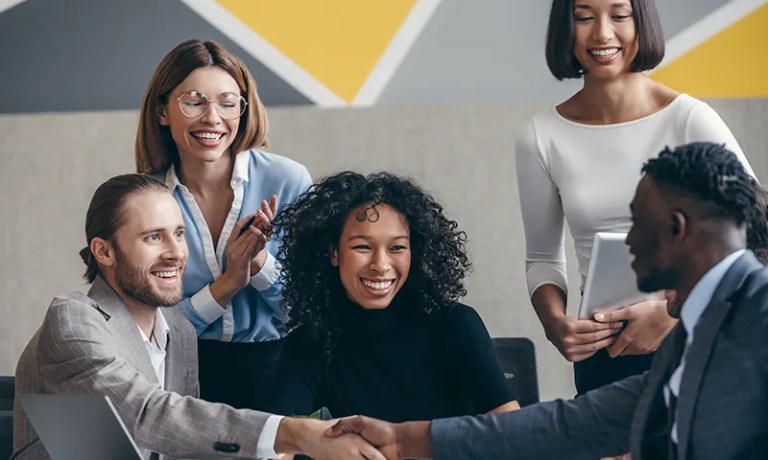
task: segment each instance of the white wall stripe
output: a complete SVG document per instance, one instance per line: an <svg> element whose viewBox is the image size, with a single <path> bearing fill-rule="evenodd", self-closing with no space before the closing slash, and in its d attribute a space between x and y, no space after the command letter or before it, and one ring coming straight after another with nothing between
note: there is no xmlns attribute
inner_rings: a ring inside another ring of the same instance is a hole
<svg viewBox="0 0 768 460"><path fill-rule="evenodd" d="M696 47L768 2L768 0L732 0L709 14L676 35L667 41L665 57L656 70L660 69L672 62L690 50Z"/></svg>
<svg viewBox="0 0 768 460"><path fill-rule="evenodd" d="M0 13L1 13L15 6L26 1L27 0L0 0Z"/></svg>
<svg viewBox="0 0 768 460"><path fill-rule="evenodd" d="M346 102L317 79L272 45L217 2L210 0L179 0L214 26L222 33L228 37L306 97L319 106L328 107L347 106Z"/></svg>
<svg viewBox="0 0 768 460"><path fill-rule="evenodd" d="M356 95L351 105L360 106L368 106L376 103L381 93L385 88L422 31L433 15L442 0L418 0L377 62L374 68Z"/></svg>

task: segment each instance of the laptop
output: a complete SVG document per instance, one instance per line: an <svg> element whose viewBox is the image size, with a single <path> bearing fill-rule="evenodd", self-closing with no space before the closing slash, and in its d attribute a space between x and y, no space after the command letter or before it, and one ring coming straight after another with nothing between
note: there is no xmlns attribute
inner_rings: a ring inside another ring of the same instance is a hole
<svg viewBox="0 0 768 460"><path fill-rule="evenodd" d="M638 290L637 286L636 275L631 267L632 260L628 247L625 243L626 233L619 233L597 232L594 237L591 256L578 316L579 319L592 319L596 312L612 310L631 305L644 300L663 298L663 293L645 293Z"/></svg>
<svg viewBox="0 0 768 460"><path fill-rule="evenodd" d="M24 412L53 460L142 460L143 457L108 397L100 395L62 394L16 394Z"/></svg>

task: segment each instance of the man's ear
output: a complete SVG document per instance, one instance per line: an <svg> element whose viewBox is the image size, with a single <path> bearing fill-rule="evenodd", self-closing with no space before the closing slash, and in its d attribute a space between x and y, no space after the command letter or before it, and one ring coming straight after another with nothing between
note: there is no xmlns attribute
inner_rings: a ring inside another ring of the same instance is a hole
<svg viewBox="0 0 768 460"><path fill-rule="evenodd" d="M169 118L167 114L167 105L158 105L156 114L158 121L161 126L169 126L170 124Z"/></svg>
<svg viewBox="0 0 768 460"><path fill-rule="evenodd" d="M115 250L111 242L98 237L96 237L91 240L90 249L95 259L101 266L114 268L117 263Z"/></svg>
<svg viewBox="0 0 768 460"><path fill-rule="evenodd" d="M687 217L683 212L679 210L675 210L672 214L672 234L674 238L678 240L682 240L687 234Z"/></svg>
<svg viewBox="0 0 768 460"><path fill-rule="evenodd" d="M338 252L337 248L331 248L330 253L330 257L331 265L335 267L339 267L338 256Z"/></svg>

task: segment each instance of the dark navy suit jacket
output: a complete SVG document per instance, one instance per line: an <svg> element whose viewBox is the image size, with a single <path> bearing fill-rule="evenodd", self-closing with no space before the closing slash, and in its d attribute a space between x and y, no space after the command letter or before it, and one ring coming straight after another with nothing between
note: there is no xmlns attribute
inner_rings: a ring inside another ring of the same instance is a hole
<svg viewBox="0 0 768 460"><path fill-rule="evenodd" d="M698 325L688 352L677 407L678 437L677 460L738 460L768 458L768 270L760 264L751 252L747 252L734 263L722 279ZM649 371L594 390L575 400L558 400L525 407L521 411L485 416L435 420L432 425L432 447L435 459L590 459L630 452L634 460L659 460L658 451L651 453L649 440L661 431L667 437L666 417L658 417L659 410L665 411L661 397L662 389L676 366L675 350L683 339L681 322L665 339L658 350Z"/></svg>

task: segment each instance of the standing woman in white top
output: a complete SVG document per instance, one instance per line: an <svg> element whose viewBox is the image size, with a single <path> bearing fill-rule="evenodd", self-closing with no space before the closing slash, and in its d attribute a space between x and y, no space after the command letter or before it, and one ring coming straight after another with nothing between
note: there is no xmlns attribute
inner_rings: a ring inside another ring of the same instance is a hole
<svg viewBox="0 0 768 460"><path fill-rule="evenodd" d="M517 173L526 239L526 276L532 303L549 339L567 360L574 362L576 387L579 394L649 368L652 354L676 321L666 314L666 301L646 301L619 310L606 321L579 320L566 315L567 292L563 225L566 220L574 239L582 285L586 275L593 238L596 232L627 232L630 226L629 204L643 163L656 155L666 146L675 146L693 141L710 141L723 143L740 157L748 171L752 171L731 132L712 108L688 95L679 93L647 77L643 72L658 65L664 56L664 43L657 11L653 0L553 0L547 34L546 55L548 66L556 79L583 78L583 88L566 101L534 116L525 126L516 144Z"/></svg>

